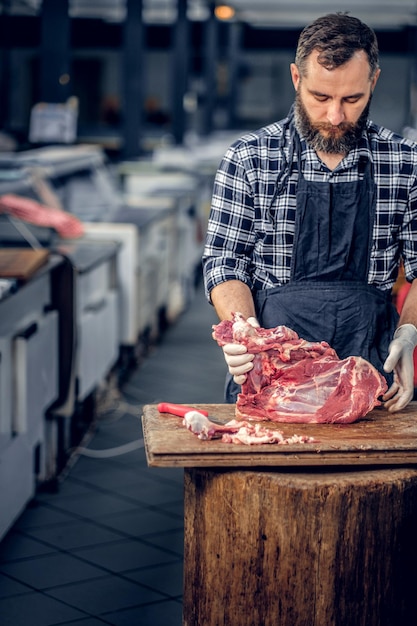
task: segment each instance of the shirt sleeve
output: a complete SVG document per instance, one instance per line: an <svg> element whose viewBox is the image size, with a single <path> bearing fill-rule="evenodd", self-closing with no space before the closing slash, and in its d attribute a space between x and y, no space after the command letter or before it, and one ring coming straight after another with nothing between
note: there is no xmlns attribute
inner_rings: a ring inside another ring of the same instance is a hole
<svg viewBox="0 0 417 626"><path fill-rule="evenodd" d="M215 178L205 246L203 254L203 272L206 295L210 301L210 293L214 287L223 282L231 280L238 280L252 287L251 274L251 261L254 242L254 214L253 191L247 177L244 161L240 154L241 143L237 142L229 148L221 162Z"/></svg>
<svg viewBox="0 0 417 626"><path fill-rule="evenodd" d="M404 266L404 271L407 281L412 282L417 276L417 166L414 166L414 173L411 177L411 186L409 190L407 207L402 224L400 232L400 237L402 241L402 255Z"/></svg>

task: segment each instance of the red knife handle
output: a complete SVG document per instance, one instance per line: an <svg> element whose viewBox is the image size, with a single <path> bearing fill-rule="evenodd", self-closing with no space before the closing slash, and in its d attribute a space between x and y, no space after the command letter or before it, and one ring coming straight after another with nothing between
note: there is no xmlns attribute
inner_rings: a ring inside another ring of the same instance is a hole
<svg viewBox="0 0 417 626"><path fill-rule="evenodd" d="M161 413L169 413L180 417L184 417L187 412L195 410L204 415L208 417L208 411L200 409L195 409L191 407L183 405L170 403L158 403L158 411Z"/></svg>

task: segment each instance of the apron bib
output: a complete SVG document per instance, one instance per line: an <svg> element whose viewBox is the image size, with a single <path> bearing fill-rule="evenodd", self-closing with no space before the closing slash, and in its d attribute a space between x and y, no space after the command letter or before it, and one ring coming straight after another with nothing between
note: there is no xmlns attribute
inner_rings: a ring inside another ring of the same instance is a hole
<svg viewBox="0 0 417 626"><path fill-rule="evenodd" d="M290 283L279 287L257 291L254 296L257 317L262 327L271 328L280 325L285 325L297 332L300 337L309 341L326 341L334 348L341 359L351 356L361 356L373 364L391 383L392 377L383 372L383 365L399 317L391 301L391 295L367 284L367 280L372 242L372 230L375 208L375 196L371 161L359 159L360 180L354 182L336 183L319 183L306 180L302 174L301 161L301 150L297 134L295 136L298 166L298 181L296 199L296 218ZM229 374L226 381L225 398L227 402L235 402L240 388Z"/></svg>

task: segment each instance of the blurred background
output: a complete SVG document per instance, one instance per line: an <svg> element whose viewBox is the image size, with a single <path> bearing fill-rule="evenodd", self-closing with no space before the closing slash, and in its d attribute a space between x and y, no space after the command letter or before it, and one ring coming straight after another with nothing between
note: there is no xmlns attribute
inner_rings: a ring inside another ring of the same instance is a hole
<svg viewBox="0 0 417 626"><path fill-rule="evenodd" d="M192 134L205 135L215 130L238 128L253 128L283 117L289 109L293 95L288 69L301 28L320 14L333 11L348 11L364 20L376 30L380 44L382 73L372 110L374 119L396 131L415 124L416 40L417 9L415 0L371 0L366 3L355 0L348 2L293 0L259 0L235 0L228 5L206 0L3 0L0 4L1 52L0 83L1 89L0 128L24 147L29 141L31 112L37 103L72 103L77 112L77 141L98 142L109 151L130 156L151 148L159 141L181 143Z"/></svg>

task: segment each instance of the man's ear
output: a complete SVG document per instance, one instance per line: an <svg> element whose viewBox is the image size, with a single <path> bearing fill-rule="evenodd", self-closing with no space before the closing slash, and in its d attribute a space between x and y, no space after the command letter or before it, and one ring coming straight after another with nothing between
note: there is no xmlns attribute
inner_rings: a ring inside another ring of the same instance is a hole
<svg viewBox="0 0 417 626"><path fill-rule="evenodd" d="M379 67L376 71L374 76L372 80L371 91L372 92L373 92L379 77L381 72L381 70Z"/></svg>
<svg viewBox="0 0 417 626"><path fill-rule="evenodd" d="M300 79L300 73L298 68L296 64L295 63L291 63L290 65L290 69L292 81L295 89L297 92Z"/></svg>

